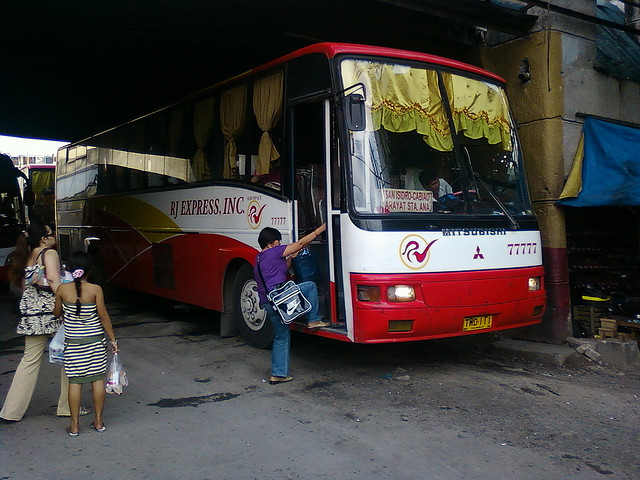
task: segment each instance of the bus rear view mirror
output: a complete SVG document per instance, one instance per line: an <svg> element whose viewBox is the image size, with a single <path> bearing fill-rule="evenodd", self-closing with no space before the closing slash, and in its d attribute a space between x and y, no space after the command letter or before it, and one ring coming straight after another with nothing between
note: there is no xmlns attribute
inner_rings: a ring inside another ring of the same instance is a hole
<svg viewBox="0 0 640 480"><path fill-rule="evenodd" d="M347 96L343 99L344 105L346 124L350 131L363 131L365 128L365 107L364 98L361 94L353 93Z"/></svg>

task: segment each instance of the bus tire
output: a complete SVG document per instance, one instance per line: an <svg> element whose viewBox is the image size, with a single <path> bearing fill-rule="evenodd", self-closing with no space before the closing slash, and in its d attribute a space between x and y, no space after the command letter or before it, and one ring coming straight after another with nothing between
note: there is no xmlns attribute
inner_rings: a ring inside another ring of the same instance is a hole
<svg viewBox="0 0 640 480"><path fill-rule="evenodd" d="M233 297L232 302L232 308L230 312L234 319L241 336L248 345L258 348L266 348L271 344L273 337L273 328L265 310L260 308L256 282L253 276L253 269L251 265L245 263L238 270L234 278L232 293Z"/></svg>

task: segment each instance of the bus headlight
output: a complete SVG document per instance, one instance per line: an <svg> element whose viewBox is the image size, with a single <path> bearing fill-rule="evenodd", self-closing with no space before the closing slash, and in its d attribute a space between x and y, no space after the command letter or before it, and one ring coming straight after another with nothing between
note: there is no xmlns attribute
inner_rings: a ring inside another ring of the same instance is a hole
<svg viewBox="0 0 640 480"><path fill-rule="evenodd" d="M391 302L410 302L415 300L415 291L412 286L402 285L397 285L388 288L387 293L388 300Z"/></svg>
<svg viewBox="0 0 640 480"><path fill-rule="evenodd" d="M357 297L358 301L367 302L380 302L381 295L380 293L380 289L378 286L368 285L357 285Z"/></svg>
<svg viewBox="0 0 640 480"><path fill-rule="evenodd" d="M531 291L536 291L541 289L541 278L539 277L530 277L528 280L528 290Z"/></svg>

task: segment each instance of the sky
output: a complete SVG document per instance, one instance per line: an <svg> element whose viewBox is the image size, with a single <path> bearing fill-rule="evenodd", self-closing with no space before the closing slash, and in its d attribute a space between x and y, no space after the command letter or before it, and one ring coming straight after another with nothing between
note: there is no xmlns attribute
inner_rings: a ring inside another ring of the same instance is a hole
<svg viewBox="0 0 640 480"><path fill-rule="evenodd" d="M55 155L59 147L60 147L70 142L56 141L4 136L0 135L0 153L2 153L15 157L22 155L27 156L34 156Z"/></svg>

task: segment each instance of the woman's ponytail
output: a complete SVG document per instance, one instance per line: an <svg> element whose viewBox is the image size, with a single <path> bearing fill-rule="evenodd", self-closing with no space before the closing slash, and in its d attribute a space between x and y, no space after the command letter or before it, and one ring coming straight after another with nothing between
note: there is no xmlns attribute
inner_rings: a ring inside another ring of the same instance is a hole
<svg viewBox="0 0 640 480"><path fill-rule="evenodd" d="M82 279L86 278L90 273L92 264L90 256L86 252L78 250L73 252L69 262L68 261L70 271L71 270L75 285L77 294L76 309L76 315L80 315L81 307L81 303L80 299L81 295L81 287Z"/></svg>
<svg viewBox="0 0 640 480"><path fill-rule="evenodd" d="M76 315L80 315L81 305L80 296L81 298L81 280L82 276L81 276L77 278L74 276L74 281L76 289L77 294L76 307Z"/></svg>

